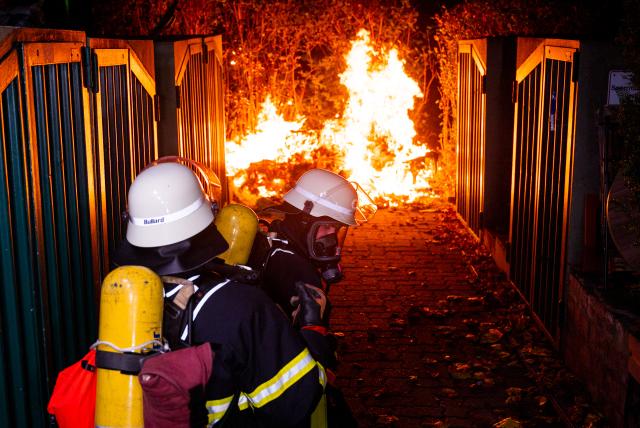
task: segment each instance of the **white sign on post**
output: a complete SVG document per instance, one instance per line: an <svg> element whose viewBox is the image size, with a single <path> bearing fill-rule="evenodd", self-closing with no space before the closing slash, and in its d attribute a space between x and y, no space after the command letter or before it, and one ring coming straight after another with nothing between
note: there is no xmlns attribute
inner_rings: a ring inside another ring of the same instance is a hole
<svg viewBox="0 0 640 428"><path fill-rule="evenodd" d="M609 78L607 102L608 105L619 105L624 97L637 94L639 90L632 84L633 73L628 71L618 70L613 70L609 72Z"/></svg>

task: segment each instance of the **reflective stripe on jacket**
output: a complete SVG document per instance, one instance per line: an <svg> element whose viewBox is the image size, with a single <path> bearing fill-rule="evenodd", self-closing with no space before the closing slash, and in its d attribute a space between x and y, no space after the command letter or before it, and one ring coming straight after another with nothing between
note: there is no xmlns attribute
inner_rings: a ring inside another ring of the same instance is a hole
<svg viewBox="0 0 640 428"><path fill-rule="evenodd" d="M207 294L198 305L198 310L194 318L192 337L195 344L207 342L212 343L216 355L212 377L206 389L206 404L209 426L257 426L292 427L307 426L309 416L320 399L326 380L324 369L311 355L301 333L293 328L284 313L258 288L235 282L222 284L224 280L218 280L215 293ZM232 399L237 396L237 405Z"/></svg>

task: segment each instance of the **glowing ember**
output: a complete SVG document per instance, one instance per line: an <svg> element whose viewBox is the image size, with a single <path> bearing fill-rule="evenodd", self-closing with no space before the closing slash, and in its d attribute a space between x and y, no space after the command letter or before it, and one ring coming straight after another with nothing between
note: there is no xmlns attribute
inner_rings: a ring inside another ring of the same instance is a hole
<svg viewBox="0 0 640 428"><path fill-rule="evenodd" d="M278 114L269 97L263 104L255 133L226 144L227 173L232 176L237 196L246 201L250 194L246 187L250 184L254 192L266 197L280 194L286 184L281 178L269 178L274 171L260 171L267 160L273 170L273 164L305 162L336 171L359 183L372 197L393 202L400 200L411 201L430 194L428 180L433 171L424 163L429 150L424 146L412 143L416 133L408 112L413 108L414 98L422 96L419 86L403 71L403 63L395 49L388 52L376 52L371 46L368 32L361 29L347 56L347 69L340 75L341 83L348 88L349 99L341 118L326 122L320 135L303 131L304 117L290 123ZM318 149L324 149L323 154L332 153L333 166L318 156Z"/></svg>

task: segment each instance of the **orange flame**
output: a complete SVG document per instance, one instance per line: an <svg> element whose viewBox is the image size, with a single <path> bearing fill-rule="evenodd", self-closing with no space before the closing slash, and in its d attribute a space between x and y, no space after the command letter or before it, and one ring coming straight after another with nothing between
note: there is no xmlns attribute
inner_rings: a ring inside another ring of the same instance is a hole
<svg viewBox="0 0 640 428"><path fill-rule="evenodd" d="M255 133L226 143L227 170L236 188L245 190L250 183L261 196L275 196L283 190L284 180L268 180L258 167L248 174L257 164L266 160L277 163L300 162L317 163L317 151L321 148L337 152L337 164L332 169L359 183L372 197L393 202L400 200L409 202L431 194L428 180L432 173L425 162L429 151L423 144L413 142L416 132L408 113L414 107L414 97L423 97L418 84L404 72L404 63L399 57L396 49L378 52L371 47L369 33L361 29L346 58L347 68L340 76L341 82L348 89L349 97L345 110L340 118L326 122L320 134L302 131L305 119L301 117L294 121L287 121L279 115L269 97L263 104Z"/></svg>

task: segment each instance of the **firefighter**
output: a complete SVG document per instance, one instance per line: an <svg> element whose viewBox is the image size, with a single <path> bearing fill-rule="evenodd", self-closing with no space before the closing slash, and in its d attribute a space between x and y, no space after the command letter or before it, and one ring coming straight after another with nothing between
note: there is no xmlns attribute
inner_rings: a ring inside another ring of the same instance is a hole
<svg viewBox="0 0 640 428"><path fill-rule="evenodd" d="M177 163L161 163L144 169L131 184L128 196L128 220L126 236L114 255L115 265L139 265L148 267L162 277L165 289L165 328L168 322L183 319L178 328L169 328L162 334L169 335L174 349L182 346L210 343L214 351L213 372L207 384L202 405L192 402L192 413L197 416L198 409L203 411L203 423L215 426L272 426L277 427L306 426L322 394L326 376L322 363L330 364L330 352L320 326L326 297L300 290L300 330L294 329L288 319L260 289L208 271L205 267L228 249L228 244L215 226L212 204L203 192L197 178L189 168Z"/></svg>
<svg viewBox="0 0 640 428"><path fill-rule="evenodd" d="M283 204L274 209L285 217L270 223L267 236L257 239L252 252L250 265L262 272L262 285L269 296L291 316L292 322L297 324L299 283L310 284L318 294L328 294L330 285L338 282L344 277L340 263L342 249L349 227L358 225L369 220L377 208L369 196L355 183L351 183L338 174L322 169L311 169L302 175L291 190L285 194ZM357 425L340 391L330 383L326 390L329 409L329 426L353 427ZM329 309L325 313L324 325L328 327ZM331 363L326 369L335 369L335 363Z"/></svg>
<svg viewBox="0 0 640 428"><path fill-rule="evenodd" d="M294 187L285 194L283 205L269 209L284 215L283 219L271 222L267 236L262 236L254 245L249 264L256 269L261 269L263 286L269 296L289 314L295 310L296 282L300 281L314 286L328 294L329 287L343 279L343 272L340 264L341 254L348 228L367 222L375 212L376 208L371 199L357 184L348 181L340 175L321 169L311 169L301 176ZM363 200L359 205L359 198Z"/></svg>

